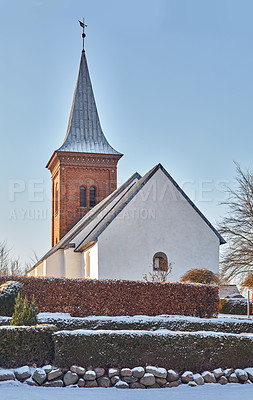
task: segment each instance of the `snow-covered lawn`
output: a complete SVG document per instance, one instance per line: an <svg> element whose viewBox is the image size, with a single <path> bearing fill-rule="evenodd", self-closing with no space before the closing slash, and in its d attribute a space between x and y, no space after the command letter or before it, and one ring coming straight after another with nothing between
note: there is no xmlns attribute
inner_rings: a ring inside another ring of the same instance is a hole
<svg viewBox="0 0 253 400"><path fill-rule="evenodd" d="M26 400L30 399L35 400L109 400L165 400L169 399L172 400L236 400L243 398L250 400L253 398L253 384L228 384L224 386L217 384L207 384L203 386L194 387L190 387L186 385L182 385L176 388L164 389L138 389L94 388L90 389L86 388L57 388L31 387L15 382L0 382L0 400Z"/></svg>

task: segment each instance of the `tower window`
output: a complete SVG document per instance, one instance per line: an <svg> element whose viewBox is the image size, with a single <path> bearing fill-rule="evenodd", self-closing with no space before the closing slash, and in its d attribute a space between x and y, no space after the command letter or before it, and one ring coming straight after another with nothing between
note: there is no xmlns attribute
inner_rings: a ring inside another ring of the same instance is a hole
<svg viewBox="0 0 253 400"><path fill-rule="evenodd" d="M59 205L59 194L58 187L58 183L56 183L55 188L55 215L59 214L58 213Z"/></svg>
<svg viewBox="0 0 253 400"><path fill-rule="evenodd" d="M81 186L80 189L80 207L85 207L87 206L86 199L86 188L85 186Z"/></svg>
<svg viewBox="0 0 253 400"><path fill-rule="evenodd" d="M94 207L96 204L96 188L95 186L91 186L90 189L90 198L89 205L90 207Z"/></svg>

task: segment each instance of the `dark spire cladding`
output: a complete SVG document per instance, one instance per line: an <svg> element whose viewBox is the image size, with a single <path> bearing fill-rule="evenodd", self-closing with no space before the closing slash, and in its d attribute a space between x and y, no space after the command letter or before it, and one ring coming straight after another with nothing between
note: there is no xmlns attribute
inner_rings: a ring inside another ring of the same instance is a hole
<svg viewBox="0 0 253 400"><path fill-rule="evenodd" d="M93 153L104 154L110 154L121 155L121 153L117 152L108 142L105 137L101 128L98 114L90 78L88 68L85 52L83 49L81 56L79 71L73 99L67 131L63 144L57 151Z"/></svg>

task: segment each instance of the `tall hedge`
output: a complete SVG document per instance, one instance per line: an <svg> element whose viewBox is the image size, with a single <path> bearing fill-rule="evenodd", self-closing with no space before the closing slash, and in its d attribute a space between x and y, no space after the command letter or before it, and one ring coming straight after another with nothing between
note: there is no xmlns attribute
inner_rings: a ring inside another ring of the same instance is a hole
<svg viewBox="0 0 253 400"><path fill-rule="evenodd" d="M17 280L23 284L22 295L27 296L30 301L33 295L40 312L68 312L73 316L108 315L108 316L125 315L157 315L166 314L185 315L203 317L210 317L218 313L218 306L219 300L217 287L209 285L178 283L166 283L120 280L103 280L81 279L18 277L12 277L12 280ZM0 277L0 282L7 279L7 277Z"/></svg>
<svg viewBox="0 0 253 400"><path fill-rule="evenodd" d="M0 326L0 367L11 368L19 367L22 365L31 364L35 363L40 366L44 364L52 362L54 359L54 344L52 338L52 334L58 330L53 325L43 326L36 325L31 327L23 326Z"/></svg>
<svg viewBox="0 0 253 400"><path fill-rule="evenodd" d="M54 334L53 336L55 344L55 357L56 365L68 368L72 365L111 367L133 367L137 365L158 365L165 368L172 368L179 371L184 370L198 371L209 370L220 367L223 368L244 368L253 364L253 339L252 335L242 335L200 332L185 332L157 331L153 332L143 331L80 331L61 331Z"/></svg>

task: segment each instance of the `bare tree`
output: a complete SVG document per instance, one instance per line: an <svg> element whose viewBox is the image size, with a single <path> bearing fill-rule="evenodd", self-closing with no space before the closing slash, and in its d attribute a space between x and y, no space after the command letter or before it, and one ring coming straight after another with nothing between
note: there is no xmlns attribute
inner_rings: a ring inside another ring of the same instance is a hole
<svg viewBox="0 0 253 400"><path fill-rule="evenodd" d="M39 258L36 252L33 249L33 256L30 257L30 261L26 262L25 263L23 270L23 273L26 274L39 260Z"/></svg>
<svg viewBox="0 0 253 400"><path fill-rule="evenodd" d="M19 258L15 258L17 259L11 259L10 262L8 270L10 275L22 275L24 273L24 269L21 263Z"/></svg>
<svg viewBox="0 0 253 400"><path fill-rule="evenodd" d="M237 162L236 164L236 186L234 189L227 187L227 201L222 204L228 205L228 213L220 224L219 230L226 240L227 244L223 254L221 263L222 267L221 274L221 278L225 281L230 281L234 279L239 283L245 280L249 274L253 273L253 172L248 169L243 171Z"/></svg>
<svg viewBox="0 0 253 400"><path fill-rule="evenodd" d="M175 263L171 262L167 262L163 264L161 261L160 264L159 268L155 269L153 269L153 264L152 267L152 272L149 272L149 275L145 274L142 278L146 281L161 282L166 282L168 278L172 271L172 265Z"/></svg>
<svg viewBox="0 0 253 400"><path fill-rule="evenodd" d="M33 251L33 256L31 257L29 262L25 262L24 264L20 261L19 257L15 258L14 259L11 255L11 251L6 241L2 241L1 243L0 241L0 275L25 275L30 268L38 261L38 257L35 251Z"/></svg>
<svg viewBox="0 0 253 400"><path fill-rule="evenodd" d="M9 268L9 260L10 250L7 245L7 243L6 241L2 241L1 243L0 241L0 274L4 274L2 275L8 274Z"/></svg>

